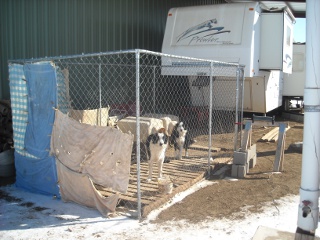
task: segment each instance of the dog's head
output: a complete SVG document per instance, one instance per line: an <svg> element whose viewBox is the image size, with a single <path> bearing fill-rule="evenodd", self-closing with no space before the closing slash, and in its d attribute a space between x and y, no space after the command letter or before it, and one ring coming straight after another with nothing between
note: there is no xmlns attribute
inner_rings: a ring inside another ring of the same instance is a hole
<svg viewBox="0 0 320 240"><path fill-rule="evenodd" d="M183 122L180 122L176 124L175 129L177 132L179 136L180 137L184 137L186 135L187 131L184 127L183 124Z"/></svg>
<svg viewBox="0 0 320 240"><path fill-rule="evenodd" d="M153 144L159 144L161 146L166 146L166 145L168 142L168 137L165 133L161 132L158 132L152 135L152 140L151 140Z"/></svg>

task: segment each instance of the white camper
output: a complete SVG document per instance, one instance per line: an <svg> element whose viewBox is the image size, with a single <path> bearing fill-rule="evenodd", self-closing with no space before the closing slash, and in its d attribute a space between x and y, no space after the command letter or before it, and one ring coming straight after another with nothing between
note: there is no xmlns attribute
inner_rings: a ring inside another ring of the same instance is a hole
<svg viewBox="0 0 320 240"><path fill-rule="evenodd" d="M293 100L292 104L298 104L301 106L304 94L304 89L306 74L306 59L305 54L306 56L305 47L306 47L305 43L293 43L293 59L292 74L284 74L283 94L284 100L284 110L290 110L291 101ZM295 105L296 109L299 106Z"/></svg>
<svg viewBox="0 0 320 240"><path fill-rule="evenodd" d="M291 73L292 69L291 58L292 60L293 26L294 18L289 11L283 10L276 12L263 9L259 3L230 3L224 4L173 8L169 10L167 20L162 49L162 52L168 54L220 61L245 65L244 104L244 111L266 113L282 105L283 73ZM162 74L171 75L170 70L164 66L177 65L177 63L168 60L163 62ZM188 71L190 82L200 74L196 72ZM193 100L200 98L194 95L198 93L190 88L192 99L192 103L196 104ZM182 71L175 71L174 75L187 75ZM202 77L205 73L201 73Z"/></svg>

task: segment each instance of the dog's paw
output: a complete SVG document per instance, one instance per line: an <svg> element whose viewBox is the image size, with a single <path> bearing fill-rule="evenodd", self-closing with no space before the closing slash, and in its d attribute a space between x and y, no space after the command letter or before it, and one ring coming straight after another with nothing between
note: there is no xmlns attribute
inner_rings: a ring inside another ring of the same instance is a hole
<svg viewBox="0 0 320 240"><path fill-rule="evenodd" d="M164 161L164 163L170 163L170 160L166 158Z"/></svg>

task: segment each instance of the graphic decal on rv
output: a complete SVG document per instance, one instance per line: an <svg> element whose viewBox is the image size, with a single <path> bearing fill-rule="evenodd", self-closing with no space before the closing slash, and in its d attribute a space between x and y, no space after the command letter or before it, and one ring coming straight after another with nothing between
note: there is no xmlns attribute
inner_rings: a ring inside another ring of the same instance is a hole
<svg viewBox="0 0 320 240"><path fill-rule="evenodd" d="M189 40L189 44L194 43L210 43L219 42L219 38L214 35L216 35L225 33L229 33L232 31L227 30L221 31L225 28L223 27L216 27L213 25L218 23L216 19L211 19L197 25L189 28L178 36L177 39L177 43L182 40L187 39ZM226 44L225 40L223 43Z"/></svg>
<svg viewBox="0 0 320 240"><path fill-rule="evenodd" d="M290 55L288 54L286 54L285 57L286 58L282 61L288 65L285 67L290 68L292 64L292 59Z"/></svg>

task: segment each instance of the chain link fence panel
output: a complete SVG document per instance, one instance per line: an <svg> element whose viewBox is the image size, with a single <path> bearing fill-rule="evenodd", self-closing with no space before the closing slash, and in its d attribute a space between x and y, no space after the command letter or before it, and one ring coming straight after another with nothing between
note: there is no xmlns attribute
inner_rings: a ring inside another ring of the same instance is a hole
<svg viewBox="0 0 320 240"><path fill-rule="evenodd" d="M124 51L49 58L44 60L52 62L57 68L57 83L58 109L81 123L116 128L125 133L130 133L134 135L134 142L131 157L130 179L127 193L121 195L117 208L118 212L128 213L140 218L145 216L151 211L167 201L171 195L184 190L203 178L204 174L210 177L219 166L230 163L233 157L233 152L240 146L241 132L243 88L244 79L243 72L244 67L234 64L169 55L142 50ZM157 178L158 174L157 164L154 163L152 180L148 180L149 167L148 162L149 158L146 143L148 136L163 128L169 137L162 170L163 180ZM190 142L187 151L183 150L181 159L177 159L178 154L170 140L174 126L182 121ZM115 193L112 189L107 189L96 184L97 189L105 196L109 196ZM121 142L116 143L121 146Z"/></svg>

